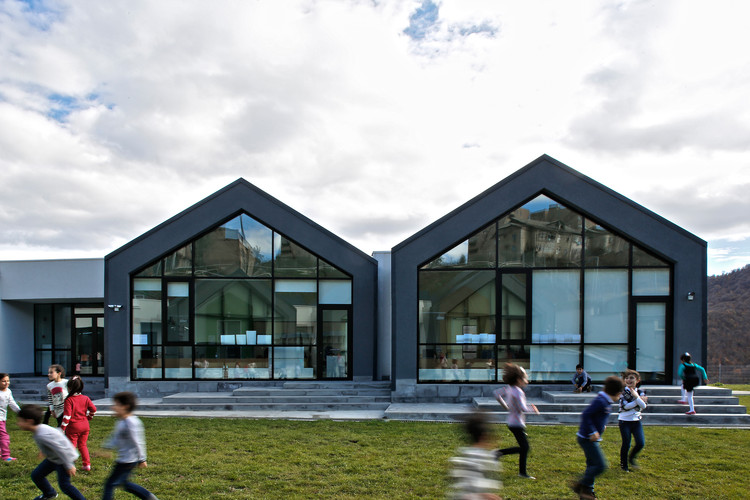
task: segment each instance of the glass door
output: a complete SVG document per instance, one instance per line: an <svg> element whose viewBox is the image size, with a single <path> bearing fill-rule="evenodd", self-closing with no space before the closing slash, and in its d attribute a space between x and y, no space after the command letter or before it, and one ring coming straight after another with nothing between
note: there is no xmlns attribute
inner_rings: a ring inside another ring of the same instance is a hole
<svg viewBox="0 0 750 500"><path fill-rule="evenodd" d="M104 375L104 323L103 308L75 308L74 313L75 353L75 361L74 372L83 376Z"/></svg>
<svg viewBox="0 0 750 500"><path fill-rule="evenodd" d="M318 364L321 368L318 374L319 378L326 379L350 379L350 355L351 311L349 306L320 306L319 319L320 324L318 337L319 353L320 358Z"/></svg>
<svg viewBox="0 0 750 500"><path fill-rule="evenodd" d="M635 369L640 372L643 382L663 382L665 378L666 317L666 304L662 302L636 302L635 307Z"/></svg>

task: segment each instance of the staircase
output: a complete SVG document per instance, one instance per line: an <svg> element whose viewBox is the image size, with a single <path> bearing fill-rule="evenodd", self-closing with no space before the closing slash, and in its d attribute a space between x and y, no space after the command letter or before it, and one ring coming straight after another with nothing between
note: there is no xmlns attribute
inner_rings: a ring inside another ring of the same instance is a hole
<svg viewBox="0 0 750 500"><path fill-rule="evenodd" d="M390 383L386 381L358 382L344 381L317 381L313 382L296 381L285 382L280 385L263 385L239 387L229 392L184 392L170 395L160 398L142 399L138 405L139 411L147 410L170 411L272 411L276 412L293 411L383 411L391 404ZM96 401L98 410L110 410L111 400Z"/></svg>
<svg viewBox="0 0 750 500"><path fill-rule="evenodd" d="M649 406L643 413L643 425L668 425L709 427L750 426L750 419L745 406L739 405L739 398L732 396L732 389L702 386L695 389L694 396L696 415L684 415L688 409L687 405L679 404L680 388L675 386L645 386ZM581 413L596 395L595 393L575 394L569 391L559 391L544 390L539 398L529 398L528 402L536 405L541 414L527 414L527 422L531 424L557 424L578 425ZM474 408L485 410L495 414L504 421L505 417L501 414L508 413L492 398L474 398ZM618 419L618 407L616 403L612 408L612 413L609 418L609 425L616 424Z"/></svg>
<svg viewBox="0 0 750 500"><path fill-rule="evenodd" d="M44 405L47 401L47 397L46 386L49 381L46 376L40 376L36 377L11 377L11 381L10 388L16 401L20 404L27 404L31 403ZM93 400L99 399L105 397L104 377L82 377L84 384L84 388L83 393Z"/></svg>

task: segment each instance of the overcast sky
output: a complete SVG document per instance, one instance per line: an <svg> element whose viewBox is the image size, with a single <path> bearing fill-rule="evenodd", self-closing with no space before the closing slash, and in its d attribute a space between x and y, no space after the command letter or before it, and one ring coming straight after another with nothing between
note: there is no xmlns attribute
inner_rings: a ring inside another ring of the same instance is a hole
<svg viewBox="0 0 750 500"><path fill-rule="evenodd" d="M0 260L51 258L102 257L241 176L365 252L388 249L545 153L655 212L709 242L709 275L729 271L750 262L750 1L518 1L426 0L86 1L0 0Z"/></svg>

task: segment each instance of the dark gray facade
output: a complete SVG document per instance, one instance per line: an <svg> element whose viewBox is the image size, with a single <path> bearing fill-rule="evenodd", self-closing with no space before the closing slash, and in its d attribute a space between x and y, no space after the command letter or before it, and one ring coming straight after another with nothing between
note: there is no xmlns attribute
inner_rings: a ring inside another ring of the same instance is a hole
<svg viewBox="0 0 750 500"><path fill-rule="evenodd" d="M352 277L352 313L351 378L372 380L375 376L376 357L376 306L377 264L375 260L299 213L265 193L243 179L239 179L226 187L156 227L105 257L105 288L106 352L108 362L106 375L110 391L128 389L144 394L154 390L138 388L169 385L168 391L197 389L199 383L202 391L216 387L216 381L180 381L178 385L161 382L131 382L131 275L147 264L174 251L211 228L237 214L246 213L268 227L287 235L304 248L326 260Z"/></svg>
<svg viewBox="0 0 750 500"><path fill-rule="evenodd" d="M450 399L464 399L487 393L491 384L446 384L426 383L418 380L418 271L425 263L499 217L515 209L540 194L554 199L579 213L605 224L611 230L658 256L672 266L671 303L668 308L668 329L665 368L668 382L676 380L679 354L688 350L699 363L706 362L706 340L707 243L701 239L601 184L585 176L548 156L544 155L396 246L392 250L392 375L395 401ZM693 300L688 299L689 292L694 294Z"/></svg>

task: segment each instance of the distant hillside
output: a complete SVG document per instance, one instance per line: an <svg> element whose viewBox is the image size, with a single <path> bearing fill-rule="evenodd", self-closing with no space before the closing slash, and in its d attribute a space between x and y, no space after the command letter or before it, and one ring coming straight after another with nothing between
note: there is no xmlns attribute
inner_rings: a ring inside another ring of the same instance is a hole
<svg viewBox="0 0 750 500"><path fill-rule="evenodd" d="M750 365L750 264L743 268L725 274L708 277L708 366L715 366L720 363L724 365Z"/></svg>

